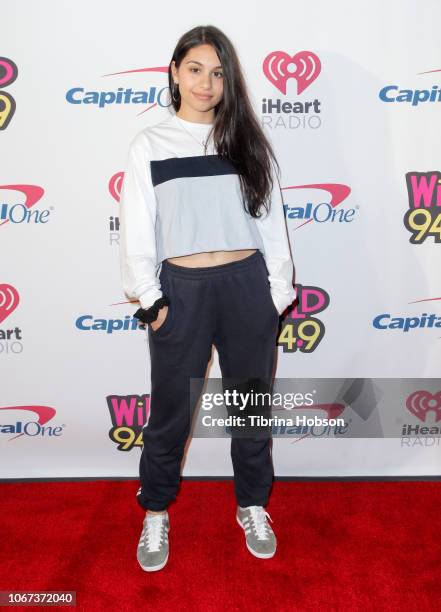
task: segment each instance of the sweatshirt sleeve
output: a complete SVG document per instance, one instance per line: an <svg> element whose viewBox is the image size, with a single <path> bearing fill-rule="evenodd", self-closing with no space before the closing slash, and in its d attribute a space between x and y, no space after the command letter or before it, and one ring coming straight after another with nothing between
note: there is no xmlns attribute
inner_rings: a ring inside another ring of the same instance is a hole
<svg viewBox="0 0 441 612"><path fill-rule="evenodd" d="M148 141L146 135L138 134L130 144L125 169L120 199L120 266L123 291L131 298L138 299L142 308L149 308L162 294L159 278L157 274L155 226L156 218L156 197L151 179Z"/></svg>
<svg viewBox="0 0 441 612"><path fill-rule="evenodd" d="M263 214L259 219L255 219L257 227L262 238L264 249L264 257L268 273L268 277L272 298L277 310L281 314L293 302L297 295L293 283L293 263L291 255L283 205L283 201L279 182L275 172L275 167L271 159L273 183L269 215L263 208Z"/></svg>

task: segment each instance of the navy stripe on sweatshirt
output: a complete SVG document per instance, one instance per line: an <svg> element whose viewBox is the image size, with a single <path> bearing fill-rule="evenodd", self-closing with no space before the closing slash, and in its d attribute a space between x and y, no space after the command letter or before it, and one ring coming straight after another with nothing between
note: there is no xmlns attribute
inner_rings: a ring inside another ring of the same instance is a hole
<svg viewBox="0 0 441 612"><path fill-rule="evenodd" d="M210 155L177 157L160 160L151 160L150 163L153 187L167 181L178 178L191 177L214 176L233 174L238 174L237 170L229 160L222 158L216 155Z"/></svg>

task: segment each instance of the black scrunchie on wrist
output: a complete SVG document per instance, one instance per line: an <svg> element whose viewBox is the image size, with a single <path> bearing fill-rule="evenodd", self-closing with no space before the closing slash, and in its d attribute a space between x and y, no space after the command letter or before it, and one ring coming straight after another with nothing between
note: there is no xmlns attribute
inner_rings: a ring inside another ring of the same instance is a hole
<svg viewBox="0 0 441 612"><path fill-rule="evenodd" d="M170 304L169 298L165 294L161 298L157 299L151 307L147 309L140 308L135 312L133 316L138 319L144 323L150 323L156 320L158 316L159 309Z"/></svg>

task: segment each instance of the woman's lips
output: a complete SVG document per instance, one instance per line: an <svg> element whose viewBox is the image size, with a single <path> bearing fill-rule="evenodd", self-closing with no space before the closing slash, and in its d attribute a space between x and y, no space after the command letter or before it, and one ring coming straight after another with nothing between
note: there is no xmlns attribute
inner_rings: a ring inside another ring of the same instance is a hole
<svg viewBox="0 0 441 612"><path fill-rule="evenodd" d="M197 94L195 93L192 95L194 95L198 98L202 100L208 100L212 98L212 96L208 95Z"/></svg>

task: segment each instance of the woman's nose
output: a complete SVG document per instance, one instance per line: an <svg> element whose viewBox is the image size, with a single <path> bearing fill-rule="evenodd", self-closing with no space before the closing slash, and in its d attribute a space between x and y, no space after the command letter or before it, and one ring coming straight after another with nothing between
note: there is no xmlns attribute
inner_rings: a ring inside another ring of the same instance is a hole
<svg viewBox="0 0 441 612"><path fill-rule="evenodd" d="M212 88L211 87L211 78L209 74L205 75L202 75L202 86L208 89Z"/></svg>

